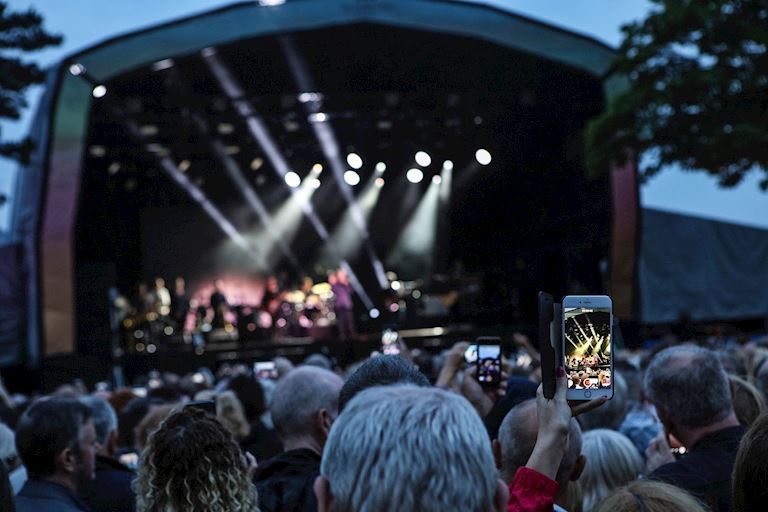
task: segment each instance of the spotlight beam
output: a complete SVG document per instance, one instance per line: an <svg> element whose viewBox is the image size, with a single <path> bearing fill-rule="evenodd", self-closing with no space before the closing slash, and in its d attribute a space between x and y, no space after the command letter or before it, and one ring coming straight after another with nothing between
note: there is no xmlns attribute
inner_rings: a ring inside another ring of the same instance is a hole
<svg viewBox="0 0 768 512"><path fill-rule="evenodd" d="M341 158L338 142L330 124L327 120L322 122L312 122L311 125L326 159L329 163L336 183L347 205L352 220L362 239L373 268L377 280L381 289L386 289L389 285L383 266L371 242L366 220L361 210L357 204L351 188L344 179L345 165ZM279 36L280 43L299 90L310 91L314 89L313 80L304 61L295 47L292 36ZM317 114L320 110L317 102L309 101L304 104L308 114Z"/></svg>
<svg viewBox="0 0 768 512"><path fill-rule="evenodd" d="M208 199L203 191L189 180L185 174L178 170L170 156L157 156L160 166L165 173L196 202L200 205L203 210L230 239L253 259L261 271L266 271L267 265L264 256L258 252L234 226L220 210ZM145 145L145 141L136 122L126 118L125 113L115 107L113 111L118 119L126 119L125 124L129 132L134 139Z"/></svg>
<svg viewBox="0 0 768 512"><path fill-rule="evenodd" d="M286 258L294 269L300 273L302 272L300 264L274 222L267 209L250 184L234 158L226 152L224 143L217 137L212 137L203 116L191 106L193 125L203 139L207 140L210 148L224 167L225 171L236 186L246 202L259 218L266 231L272 245L277 247ZM196 97L195 93L189 88L176 69L170 69L168 72L178 88L182 90L187 97ZM272 250L266 249L265 253L270 254Z"/></svg>
<svg viewBox="0 0 768 512"><path fill-rule="evenodd" d="M291 170L287 162L275 143L263 121L246 98L243 90L218 56L215 50L210 48L203 51L204 59L219 85L233 104L239 115L245 120L251 134L255 140L261 147L278 176L284 180L285 175ZM368 310L374 309L373 302L347 261L343 259L333 250L335 259L346 272L352 286ZM330 235L309 201L305 199L302 203L302 210L321 239L327 243ZM299 192L295 189L290 189L293 195Z"/></svg>

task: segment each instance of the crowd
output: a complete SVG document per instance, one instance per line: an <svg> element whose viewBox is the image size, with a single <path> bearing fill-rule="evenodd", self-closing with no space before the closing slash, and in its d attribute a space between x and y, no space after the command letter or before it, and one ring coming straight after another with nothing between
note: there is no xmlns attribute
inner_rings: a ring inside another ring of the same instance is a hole
<svg viewBox="0 0 768 512"><path fill-rule="evenodd" d="M146 387L89 391L79 382L35 398L9 394L0 385L0 508L3 512L210 511L520 511L619 512L763 510L768 476L768 416L764 415L768 385L768 344L763 339L737 344L670 343L634 352L614 352L614 398L568 404L565 398L568 377L558 367L555 397L546 400L538 383L537 355L529 341L518 335L518 346L530 352L525 364L506 364L502 386L494 390L480 385L462 358L468 344L460 343L436 357L403 348L400 355L377 355L342 370L318 353L296 366L284 358L275 359L276 378L263 378L242 364L224 364L215 375L205 368L189 375L151 374Z"/></svg>

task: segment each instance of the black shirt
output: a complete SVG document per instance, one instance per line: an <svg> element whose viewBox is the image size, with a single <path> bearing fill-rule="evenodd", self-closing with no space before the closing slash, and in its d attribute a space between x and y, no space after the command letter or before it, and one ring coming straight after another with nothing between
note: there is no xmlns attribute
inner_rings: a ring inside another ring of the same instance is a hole
<svg viewBox="0 0 768 512"><path fill-rule="evenodd" d="M728 512L732 511L731 498L731 476L736 455L741 439L748 428L740 425L723 429L710 434L701 439L690 451L675 462L663 465L651 473L647 478L668 483L686 490L703 502L714 512Z"/></svg>
<svg viewBox="0 0 768 512"><path fill-rule="evenodd" d="M92 512L133 512L135 508L135 496L130 485L134 477L134 472L116 460L99 455L96 459L95 478L80 492L80 497L90 508Z"/></svg>
<svg viewBox="0 0 768 512"><path fill-rule="evenodd" d="M317 503L313 488L314 482L320 472L321 455L309 449L298 449L287 451L271 459L260 467L254 479L257 487L259 498L259 506L263 512L289 512L293 511L312 512L317 511Z"/></svg>

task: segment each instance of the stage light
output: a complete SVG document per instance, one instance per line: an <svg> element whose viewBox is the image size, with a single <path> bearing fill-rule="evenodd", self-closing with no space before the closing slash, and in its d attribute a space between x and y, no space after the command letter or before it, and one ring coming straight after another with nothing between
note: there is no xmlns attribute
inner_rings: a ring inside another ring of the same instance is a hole
<svg viewBox="0 0 768 512"><path fill-rule="evenodd" d="M156 62L152 64L151 69L154 71L161 71L170 68L174 66L174 62L172 58L168 58Z"/></svg>
<svg viewBox="0 0 768 512"><path fill-rule="evenodd" d="M308 117L309 122L314 123L320 123L325 122L329 119L328 118L327 114L320 112L316 113L311 113Z"/></svg>
<svg viewBox="0 0 768 512"><path fill-rule="evenodd" d="M378 162L375 167L375 170L379 173L383 173L385 172L387 167L385 163L383 162Z"/></svg>
<svg viewBox="0 0 768 512"><path fill-rule="evenodd" d="M401 285L400 281L393 281L390 285L391 289L395 291L397 291L401 289Z"/></svg>
<svg viewBox="0 0 768 512"><path fill-rule="evenodd" d="M73 64L69 67L69 71L72 75L77 76L81 75L81 74L85 73L86 69L82 64L76 63L74 64Z"/></svg>
<svg viewBox="0 0 768 512"><path fill-rule="evenodd" d="M452 161L451 160L447 160L443 162L443 169L446 170L452 170L454 167L454 165Z"/></svg>
<svg viewBox="0 0 768 512"><path fill-rule="evenodd" d="M479 164L486 166L490 164L492 160L491 154L485 149L480 149L476 150L475 157Z"/></svg>
<svg viewBox="0 0 768 512"><path fill-rule="evenodd" d="M101 98L105 96L107 91L106 87L103 85L98 85L93 88L92 93L93 97L96 98Z"/></svg>
<svg viewBox="0 0 768 512"><path fill-rule="evenodd" d="M423 180L423 173L420 169L412 168L407 171L406 176L409 182L416 184L419 183Z"/></svg>
<svg viewBox="0 0 768 512"><path fill-rule="evenodd" d="M483 120L482 117L478 116L477 115L474 119L474 123L477 125L478 125L482 124Z"/></svg>
<svg viewBox="0 0 768 512"><path fill-rule="evenodd" d="M174 331L172 327L170 326L166 326L163 330L164 334L168 336L172 335Z"/></svg>
<svg viewBox="0 0 768 512"><path fill-rule="evenodd" d="M385 183L385 181L384 179L379 177L380 178L376 178L375 183L376 186L379 187L383 187Z"/></svg>
<svg viewBox="0 0 768 512"><path fill-rule="evenodd" d="M428 167L431 163L431 158L429 154L423 151L416 152L415 159L416 163L422 167Z"/></svg>
<svg viewBox="0 0 768 512"><path fill-rule="evenodd" d="M156 345L152 344L148 344L146 348L147 352L150 353L155 353L157 349Z"/></svg>
<svg viewBox="0 0 768 512"><path fill-rule="evenodd" d="M285 174L284 178L287 185L292 188L296 188L300 186L301 182L299 175L292 171Z"/></svg>
<svg viewBox="0 0 768 512"><path fill-rule="evenodd" d="M354 169L360 169L363 165L363 161L361 157L355 153L349 153L347 156L347 161L348 165Z"/></svg>
<svg viewBox="0 0 768 512"><path fill-rule="evenodd" d="M250 166L251 170L256 171L260 169L263 165L264 161L262 158L258 157L256 158L255 158L251 161Z"/></svg>
<svg viewBox="0 0 768 512"><path fill-rule="evenodd" d="M302 103L316 102L322 100L322 94L315 92L303 92L298 95L298 100Z"/></svg>
<svg viewBox="0 0 768 512"><path fill-rule="evenodd" d="M202 50L201 51L201 55L204 57L210 57L216 55L217 51L214 47L207 47Z"/></svg>
<svg viewBox="0 0 768 512"><path fill-rule="evenodd" d="M180 162L179 161L178 167L179 171L184 172L188 170L191 165L190 161L185 159Z"/></svg>
<svg viewBox="0 0 768 512"><path fill-rule="evenodd" d="M315 163L312 168L312 171L317 174L319 174L323 171L323 167L322 164L318 163Z"/></svg>
<svg viewBox="0 0 768 512"><path fill-rule="evenodd" d="M434 175L432 178L432 182L439 185L441 183L442 179L440 175Z"/></svg>
<svg viewBox="0 0 768 512"><path fill-rule="evenodd" d="M106 155L106 149L104 146L98 145L94 145L90 146L89 151L90 155L94 157L102 157Z"/></svg>
<svg viewBox="0 0 768 512"><path fill-rule="evenodd" d="M217 129L219 133L224 135L233 133L234 129L234 126L230 123L222 123L218 124Z"/></svg>
<svg viewBox="0 0 768 512"><path fill-rule="evenodd" d="M378 309L376 308L372 308L369 312L369 314L370 318L375 319L379 317L380 315L380 313Z"/></svg>
<svg viewBox="0 0 768 512"><path fill-rule="evenodd" d="M314 177L310 183L310 185L315 189L319 189L321 185L321 181L319 179L315 178Z"/></svg>
<svg viewBox="0 0 768 512"><path fill-rule="evenodd" d="M112 162L108 168L108 174L113 175L120 171L121 165L119 162Z"/></svg>
<svg viewBox="0 0 768 512"><path fill-rule="evenodd" d="M234 155L239 153L240 151L240 147L235 145L231 145L233 146L226 146L225 149L225 153L228 155Z"/></svg>
<svg viewBox="0 0 768 512"><path fill-rule="evenodd" d="M417 300L421 298L422 294L420 290L414 290L412 293L412 297Z"/></svg>
<svg viewBox="0 0 768 512"><path fill-rule="evenodd" d="M146 145L146 150L152 153L159 153L163 152L163 148L164 149L162 145L157 143L151 143Z"/></svg>
<svg viewBox="0 0 768 512"><path fill-rule="evenodd" d="M158 131L159 131L157 126L153 125L143 125L140 129L140 134L144 136L152 136L157 135Z"/></svg>
<svg viewBox="0 0 768 512"><path fill-rule="evenodd" d="M344 179L347 184L351 186L357 186L360 182L360 177L358 173L352 170L349 170L344 173Z"/></svg>

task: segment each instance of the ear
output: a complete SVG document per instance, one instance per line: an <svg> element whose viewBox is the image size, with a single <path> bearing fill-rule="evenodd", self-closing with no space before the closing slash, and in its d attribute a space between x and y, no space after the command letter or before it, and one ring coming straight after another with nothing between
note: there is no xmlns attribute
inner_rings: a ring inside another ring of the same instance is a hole
<svg viewBox="0 0 768 512"><path fill-rule="evenodd" d="M119 435L117 430L113 430L110 434L107 440L107 444L104 448L107 455L111 457L115 455L117 451L118 445L118 439Z"/></svg>
<svg viewBox="0 0 768 512"><path fill-rule="evenodd" d="M492 441L492 450L496 467L498 470L502 470L502 465L501 446L497 438Z"/></svg>
<svg viewBox="0 0 768 512"><path fill-rule="evenodd" d="M316 426L318 430L322 435L324 439L327 439L332 425L333 419L331 415L328 410L324 409L320 409L316 414L315 421L316 419Z"/></svg>
<svg viewBox="0 0 768 512"><path fill-rule="evenodd" d="M61 470L67 473L74 474L77 470L77 458L75 452L71 448L67 447L58 454L56 458L57 464Z"/></svg>
<svg viewBox="0 0 768 512"><path fill-rule="evenodd" d="M674 433L674 425L671 416L667 410L663 407L656 406L656 412L657 416L662 424L665 432L668 435Z"/></svg>
<svg viewBox="0 0 768 512"><path fill-rule="evenodd" d="M317 499L318 508L318 512L330 512L333 507L333 496L331 495L329 481L321 475L319 475L316 479L313 486L314 492Z"/></svg>
<svg viewBox="0 0 768 512"><path fill-rule="evenodd" d="M569 479L571 481L577 481L580 477L585 467L587 460L584 455L579 455L574 466Z"/></svg>
<svg viewBox="0 0 768 512"><path fill-rule="evenodd" d="M498 478L497 483L496 491L494 497L494 510L497 512L507 512L510 497L508 485L500 479Z"/></svg>

